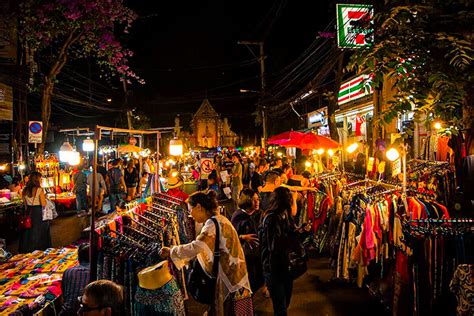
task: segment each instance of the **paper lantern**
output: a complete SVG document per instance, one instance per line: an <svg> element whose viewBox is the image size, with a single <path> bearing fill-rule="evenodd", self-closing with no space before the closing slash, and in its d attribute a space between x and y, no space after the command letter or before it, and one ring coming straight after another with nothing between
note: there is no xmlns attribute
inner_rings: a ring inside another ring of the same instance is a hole
<svg viewBox="0 0 474 316"><path fill-rule="evenodd" d="M183 144L181 140L176 139L172 139L170 142L169 149L170 155L175 156L181 156L183 153Z"/></svg>
<svg viewBox="0 0 474 316"><path fill-rule="evenodd" d="M79 152L75 151L74 151L69 154L69 159L68 163L72 166L75 166L79 164L81 160L80 161L80 156Z"/></svg>
<svg viewBox="0 0 474 316"><path fill-rule="evenodd" d="M66 141L60 148L59 154L59 158L61 162L68 162L70 156L73 151L73 147L71 146L69 142Z"/></svg>
<svg viewBox="0 0 474 316"><path fill-rule="evenodd" d="M94 144L94 140L93 140L88 137L83 141L82 149L83 147L83 151L87 152L91 152L94 151L95 146Z"/></svg>

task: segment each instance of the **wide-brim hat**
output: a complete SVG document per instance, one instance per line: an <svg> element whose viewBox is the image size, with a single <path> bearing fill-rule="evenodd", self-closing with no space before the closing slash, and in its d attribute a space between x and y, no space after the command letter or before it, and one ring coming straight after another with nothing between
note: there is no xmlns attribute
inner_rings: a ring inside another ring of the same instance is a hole
<svg viewBox="0 0 474 316"><path fill-rule="evenodd" d="M183 186L184 185L184 181L182 177L179 175L174 176L170 175L170 176L166 178L167 188L170 189L171 189Z"/></svg>

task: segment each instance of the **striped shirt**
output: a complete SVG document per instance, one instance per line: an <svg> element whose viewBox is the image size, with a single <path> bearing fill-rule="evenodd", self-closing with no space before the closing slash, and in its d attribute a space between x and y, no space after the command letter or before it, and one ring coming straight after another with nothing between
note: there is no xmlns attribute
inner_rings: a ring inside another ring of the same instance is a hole
<svg viewBox="0 0 474 316"><path fill-rule="evenodd" d="M77 298L83 294L83 290L89 282L89 275L90 273L89 266L79 265L68 269L64 272L61 285L64 302L60 315L76 315L79 305Z"/></svg>

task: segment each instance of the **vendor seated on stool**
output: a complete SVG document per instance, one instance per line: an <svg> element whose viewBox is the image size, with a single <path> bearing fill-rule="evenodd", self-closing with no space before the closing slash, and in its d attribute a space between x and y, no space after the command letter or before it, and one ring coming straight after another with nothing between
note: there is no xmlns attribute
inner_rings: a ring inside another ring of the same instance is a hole
<svg viewBox="0 0 474 316"><path fill-rule="evenodd" d="M78 257L79 265L67 269L64 273L61 285L64 302L59 315L76 315L79 308L79 303L77 299L83 292L83 290L88 283L90 271L89 268L89 243L82 243L78 249Z"/></svg>

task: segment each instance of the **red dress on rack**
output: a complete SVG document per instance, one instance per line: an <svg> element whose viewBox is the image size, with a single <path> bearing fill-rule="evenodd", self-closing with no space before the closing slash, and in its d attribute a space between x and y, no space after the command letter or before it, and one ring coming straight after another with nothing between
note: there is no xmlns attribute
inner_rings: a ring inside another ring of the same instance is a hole
<svg viewBox="0 0 474 316"><path fill-rule="evenodd" d="M181 190L177 188L172 188L174 189L170 189L165 193L171 196L175 197L183 201L184 203L189 197L190 196Z"/></svg>

